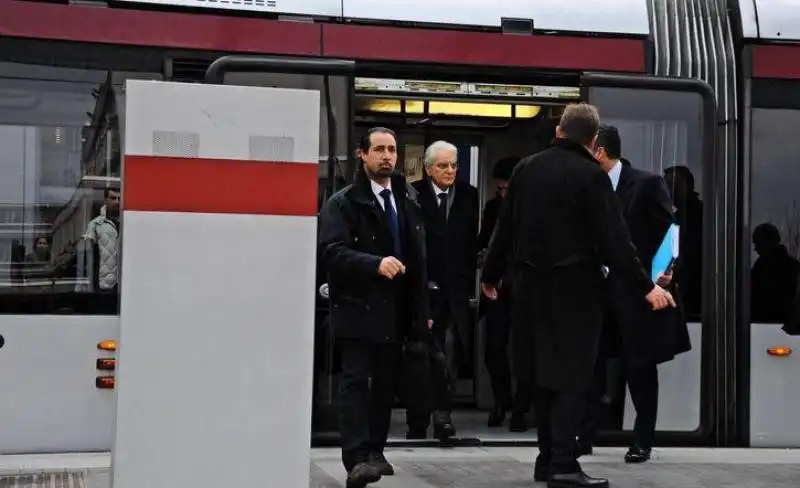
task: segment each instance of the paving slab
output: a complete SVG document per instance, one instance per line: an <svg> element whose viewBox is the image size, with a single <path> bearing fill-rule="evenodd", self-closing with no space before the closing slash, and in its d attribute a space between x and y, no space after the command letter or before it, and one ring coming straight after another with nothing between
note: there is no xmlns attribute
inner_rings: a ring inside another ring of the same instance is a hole
<svg viewBox="0 0 800 488"><path fill-rule="evenodd" d="M674 448L656 449L651 462L639 465L627 465L622 462L624 448L597 448L596 454L582 459L585 471L592 475L608 477L615 488L795 488L800 482L800 450L773 449L696 449ZM397 475L384 478L372 486L376 488L515 488L545 486L532 480L532 461L536 454L536 448L502 447L476 448L398 448L387 450L386 456L395 466ZM0 488L110 488L110 455L100 454L85 454L21 456L0 456ZM344 473L338 448L313 449L310 467L311 482L309 488L340 488L344 486ZM262 487L271 488L267 478Z"/></svg>

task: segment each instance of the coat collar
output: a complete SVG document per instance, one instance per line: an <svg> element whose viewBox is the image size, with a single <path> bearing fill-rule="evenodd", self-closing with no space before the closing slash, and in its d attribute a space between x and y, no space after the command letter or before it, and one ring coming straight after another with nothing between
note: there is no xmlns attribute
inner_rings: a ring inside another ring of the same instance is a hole
<svg viewBox="0 0 800 488"><path fill-rule="evenodd" d="M368 205L374 207L376 202L369 180L362 166L358 171L354 182L347 195L350 199L357 203ZM399 206L401 202L407 200L412 203L418 204L418 195L416 190L410 185L408 185L403 175L395 173L391 176L391 184L393 195Z"/></svg>
<svg viewBox="0 0 800 488"><path fill-rule="evenodd" d="M589 151L583 146L571 140L563 138L556 138L551 143L550 147L563 149L574 153L599 166L599 163Z"/></svg>
<svg viewBox="0 0 800 488"><path fill-rule="evenodd" d="M631 188L634 182L634 170L628 165L623 164L621 170L616 192L617 195L622 205L623 211L627 210L631 193Z"/></svg>

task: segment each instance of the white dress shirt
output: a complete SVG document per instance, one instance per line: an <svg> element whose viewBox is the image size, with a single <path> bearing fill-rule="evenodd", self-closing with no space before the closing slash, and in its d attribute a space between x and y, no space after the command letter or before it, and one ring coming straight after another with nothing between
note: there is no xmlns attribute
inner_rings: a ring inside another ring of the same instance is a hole
<svg viewBox="0 0 800 488"><path fill-rule="evenodd" d="M622 164L620 160L616 160L615 164L608 173L609 177L611 180L612 186L615 191L617 190L622 168Z"/></svg>
<svg viewBox="0 0 800 488"><path fill-rule="evenodd" d="M445 190L440 188L436 184L431 181L431 185L434 191L436 199L437 205L440 205L440 195L444 193L447 197L446 199L447 209L447 214L449 217L449 212L452 201L452 193L449 189Z"/></svg>
<svg viewBox="0 0 800 488"><path fill-rule="evenodd" d="M371 189L376 197L379 204L384 211L386 210L384 200L380 193L385 189L392 190L391 185L391 181L389 181L386 187L381 186L374 181L370 180ZM397 214L397 206L395 198L393 191L391 192L390 199L395 211Z"/></svg>

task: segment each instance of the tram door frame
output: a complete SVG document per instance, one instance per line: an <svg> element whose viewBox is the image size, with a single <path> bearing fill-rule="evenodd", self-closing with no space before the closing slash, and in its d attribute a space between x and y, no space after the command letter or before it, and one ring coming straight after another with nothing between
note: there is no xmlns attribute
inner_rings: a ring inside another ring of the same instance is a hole
<svg viewBox="0 0 800 488"><path fill-rule="evenodd" d="M326 144L328 157L325 166L320 169L327 174L319 178L326 183L320 186L318 197L320 207L334 193L350 182L354 173L354 163L352 157L355 152L353 133L355 81L355 61L351 60L327 58L301 58L241 55L229 55L218 58L207 68L204 83L225 84L225 75L231 73L248 73L256 75L268 75L277 74L321 77L323 84L319 95L325 106L321 115L324 131L327 136ZM328 306L325 273L317 264L317 281L315 323L314 379L312 402L312 445L328 445L337 443L337 422L338 418L337 399L333 370L336 364L333 338L327 322ZM337 113L332 100L335 96L330 78L346 78L347 100L345 113ZM290 88L309 89L309 86L297 86L291 82L279 84L278 88ZM340 131L344 131L344 138L340 137Z"/></svg>
<svg viewBox="0 0 800 488"><path fill-rule="evenodd" d="M581 77L581 100L597 106L602 118L606 116L612 119L626 119L625 114L630 112L647 113L648 119L656 121L665 113L664 102L658 103L658 94L670 93L670 98L682 94L687 97L696 97L701 118L700 125L700 156L702 163L703 224L702 277L699 287L702 296L700 318L701 341L692 343L693 352L700 348L700 364L699 425L694 429L675 431L656 430L656 442L660 445L704 444L709 443L714 430L716 414L716 396L719 380L716 345L724 332L722 322L724 318L715 306L718 287L713 276L718 254L714 241L724 242L724 229L718 229L714 224L718 198L715 182L717 178L717 118L716 99L712 88L702 80L612 73L584 72ZM632 440L632 431L600 431L599 441L613 444L629 444ZM642 98L643 92L651 96ZM676 160L675 164L687 164ZM630 119L642 120L641 116ZM662 398L667 393L662 390ZM664 398L660 401L670 401Z"/></svg>

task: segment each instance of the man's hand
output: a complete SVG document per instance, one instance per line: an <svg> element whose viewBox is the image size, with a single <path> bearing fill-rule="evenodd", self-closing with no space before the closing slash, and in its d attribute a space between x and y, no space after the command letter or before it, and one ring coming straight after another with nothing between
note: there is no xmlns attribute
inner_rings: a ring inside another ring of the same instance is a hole
<svg viewBox="0 0 800 488"><path fill-rule="evenodd" d="M497 288L493 285L485 283L481 283L481 288L484 295L491 300L496 300L498 297L498 293Z"/></svg>
<svg viewBox="0 0 800 488"><path fill-rule="evenodd" d="M667 307L668 306L675 307L676 304L671 294L659 286L657 284L645 297L647 301L651 304L653 310L659 310Z"/></svg>
<svg viewBox="0 0 800 488"><path fill-rule="evenodd" d="M379 274L389 279L393 279L398 273L405 273L406 269L405 265L395 257L390 256L382 259L379 266L378 270Z"/></svg>
<svg viewBox="0 0 800 488"><path fill-rule="evenodd" d="M429 330L432 329L434 323L432 319L428 319L427 322L427 326Z"/></svg>
<svg viewBox="0 0 800 488"><path fill-rule="evenodd" d="M661 287L664 288L670 285L672 281L673 274L671 268L664 274L660 274L657 279L656 284Z"/></svg>

